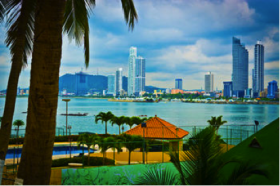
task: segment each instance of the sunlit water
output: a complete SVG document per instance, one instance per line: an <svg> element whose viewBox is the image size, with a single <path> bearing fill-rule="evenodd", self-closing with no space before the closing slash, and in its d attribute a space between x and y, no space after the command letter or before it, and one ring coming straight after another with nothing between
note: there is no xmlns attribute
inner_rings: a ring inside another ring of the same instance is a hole
<svg viewBox="0 0 280 186"><path fill-rule="evenodd" d="M229 122L226 124L254 124L254 120L258 120L262 124L267 124L279 117L279 105L246 105L224 104L207 104L174 102L146 103L124 102L110 102L105 99L92 99L72 98L68 105L68 113L89 113L88 116L83 116L79 117L75 116L68 116L68 125L72 126L71 133L85 132L104 133L105 129L104 125L100 121L96 125L93 117L101 111L105 112L109 111L118 116L136 116L143 115L152 116L156 115L161 118L177 126L194 126L207 125L207 121L213 116L223 115L223 119ZM16 107L14 116L14 120L19 119L26 121L26 114L21 113L27 110L27 98L17 98ZM65 113L66 105L59 97L57 116L57 127L65 127L66 117L59 114ZM108 132L112 134L118 134L118 126L112 126L108 123ZM0 98L0 115L3 114L5 98ZM129 129L129 127L125 125L125 130Z"/></svg>

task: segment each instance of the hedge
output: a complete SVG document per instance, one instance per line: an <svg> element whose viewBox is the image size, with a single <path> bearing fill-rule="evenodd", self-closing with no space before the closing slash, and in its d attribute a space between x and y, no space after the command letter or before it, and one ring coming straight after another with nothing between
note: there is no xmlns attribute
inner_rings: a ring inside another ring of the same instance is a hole
<svg viewBox="0 0 280 186"><path fill-rule="evenodd" d="M83 163L83 165L87 166L88 164L88 157L86 156L82 157L76 157L69 159L71 158L63 158L55 160L52 161L52 167L55 167L68 166L68 163ZM103 158L101 157L90 157L90 166L98 166L103 165ZM114 165L114 160L105 158L105 165Z"/></svg>

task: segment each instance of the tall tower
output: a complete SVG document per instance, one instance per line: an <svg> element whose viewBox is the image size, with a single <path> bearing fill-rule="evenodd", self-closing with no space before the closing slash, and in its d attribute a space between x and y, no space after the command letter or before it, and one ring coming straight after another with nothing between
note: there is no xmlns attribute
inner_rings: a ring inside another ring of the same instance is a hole
<svg viewBox="0 0 280 186"><path fill-rule="evenodd" d="M175 79L175 89L179 89L182 90L182 79Z"/></svg>
<svg viewBox="0 0 280 186"><path fill-rule="evenodd" d="M137 55L137 48L135 47L130 47L129 54L129 65L128 70L129 68L128 73L128 96L133 95L133 94L135 91L135 62Z"/></svg>
<svg viewBox="0 0 280 186"><path fill-rule="evenodd" d="M115 75L108 75L108 94L112 94L115 95Z"/></svg>
<svg viewBox="0 0 280 186"><path fill-rule="evenodd" d="M208 72L205 76L205 91L206 93L213 92L214 90L214 74L213 74L210 72Z"/></svg>
<svg viewBox="0 0 280 186"><path fill-rule="evenodd" d="M234 95L238 97L244 97L244 92L247 88L248 90L248 65L249 67L248 58L248 52L244 45L241 44L240 39L233 37L232 44L232 53L233 61L232 65L233 69L232 74L233 94Z"/></svg>
<svg viewBox="0 0 280 186"><path fill-rule="evenodd" d="M116 71L116 74L115 83L116 81L115 85L116 89L115 87L116 93L116 95L120 95L120 93L122 89L122 68L120 68Z"/></svg>
<svg viewBox="0 0 280 186"><path fill-rule="evenodd" d="M136 58L135 65L135 93L138 95L140 92L145 90L145 59L143 57L139 56Z"/></svg>
<svg viewBox="0 0 280 186"><path fill-rule="evenodd" d="M252 89L253 87L253 93L254 97L258 97L260 92L264 90L264 46L259 42L261 41L257 41L257 45L256 43L255 48L254 52L255 52L254 68L252 76L253 76L253 84Z"/></svg>

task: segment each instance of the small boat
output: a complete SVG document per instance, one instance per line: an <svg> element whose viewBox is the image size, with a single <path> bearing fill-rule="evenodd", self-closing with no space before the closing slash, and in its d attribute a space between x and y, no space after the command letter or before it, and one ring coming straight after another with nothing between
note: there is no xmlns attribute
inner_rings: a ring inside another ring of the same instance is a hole
<svg viewBox="0 0 280 186"><path fill-rule="evenodd" d="M67 116L65 115L72 116L86 116L89 114L87 113L69 113L67 114L63 113L60 115Z"/></svg>
<svg viewBox="0 0 280 186"><path fill-rule="evenodd" d="M27 112L26 110L25 112L21 112L24 114L28 113Z"/></svg>

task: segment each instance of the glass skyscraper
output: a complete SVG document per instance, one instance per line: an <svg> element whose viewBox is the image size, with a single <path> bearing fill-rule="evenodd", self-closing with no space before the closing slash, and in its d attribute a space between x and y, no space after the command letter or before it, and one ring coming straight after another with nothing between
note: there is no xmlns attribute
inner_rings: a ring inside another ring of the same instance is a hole
<svg viewBox="0 0 280 186"><path fill-rule="evenodd" d="M226 81L228 82L223 82L224 86L223 96L228 98L231 97L232 97L232 82L230 81Z"/></svg>
<svg viewBox="0 0 280 186"><path fill-rule="evenodd" d="M139 56L136 58L135 65L135 94L137 94L137 96L140 92L145 90L145 59L143 57Z"/></svg>
<svg viewBox="0 0 280 186"><path fill-rule="evenodd" d="M249 67L248 58L248 52L244 45L241 44L240 39L233 37L232 44L232 55L233 59L232 68L233 69L232 74L233 96L234 95L238 97L244 97L244 92L247 88L248 90L248 65Z"/></svg>
<svg viewBox="0 0 280 186"><path fill-rule="evenodd" d="M267 98L275 98L275 95L278 90L277 82L274 80L268 83L268 85L267 92L268 90Z"/></svg>
<svg viewBox="0 0 280 186"><path fill-rule="evenodd" d="M108 92L106 93L111 94L115 95L115 75L108 75Z"/></svg>
<svg viewBox="0 0 280 186"><path fill-rule="evenodd" d="M175 89L179 89L182 90L182 79L175 79Z"/></svg>
<svg viewBox="0 0 280 186"><path fill-rule="evenodd" d="M210 72L208 72L205 76L205 91L206 93L213 92L214 90L214 74L213 74Z"/></svg>
<svg viewBox="0 0 280 186"><path fill-rule="evenodd" d="M135 47L130 47L129 54L129 60L128 77L128 96L130 96L134 94L135 90L135 62L137 55L137 48Z"/></svg>
<svg viewBox="0 0 280 186"><path fill-rule="evenodd" d="M252 85L254 97L258 97L260 92L264 90L264 46L258 41L256 45L255 46L255 51L254 49L255 55L254 68L252 76L253 81Z"/></svg>
<svg viewBox="0 0 280 186"><path fill-rule="evenodd" d="M119 68L116 72L115 83L116 81L115 86L116 95L120 95L120 93L122 89L122 68Z"/></svg>

